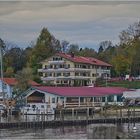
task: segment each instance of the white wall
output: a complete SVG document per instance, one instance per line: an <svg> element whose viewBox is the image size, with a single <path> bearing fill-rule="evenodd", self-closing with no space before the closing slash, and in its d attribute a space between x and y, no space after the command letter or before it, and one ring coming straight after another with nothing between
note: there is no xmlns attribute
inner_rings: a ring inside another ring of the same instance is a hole
<svg viewBox="0 0 140 140"><path fill-rule="evenodd" d="M5 83L3 83L3 92L5 92L5 97L8 98L12 97L12 93L13 89L12 86L9 85ZM0 80L0 92L2 92L2 80Z"/></svg>

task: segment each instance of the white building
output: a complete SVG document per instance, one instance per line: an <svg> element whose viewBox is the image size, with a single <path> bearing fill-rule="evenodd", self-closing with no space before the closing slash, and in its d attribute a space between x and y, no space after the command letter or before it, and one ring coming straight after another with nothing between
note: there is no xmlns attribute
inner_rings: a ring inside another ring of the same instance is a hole
<svg viewBox="0 0 140 140"><path fill-rule="evenodd" d="M40 75L43 82L46 83L50 83L50 85L65 86L85 86L89 85L94 84L96 79L100 77L106 78L110 78L110 73L111 65L100 60L90 57L75 56L74 54L57 53L57 54L41 62L42 66L42 68L40 69L38 69L39 75Z"/></svg>

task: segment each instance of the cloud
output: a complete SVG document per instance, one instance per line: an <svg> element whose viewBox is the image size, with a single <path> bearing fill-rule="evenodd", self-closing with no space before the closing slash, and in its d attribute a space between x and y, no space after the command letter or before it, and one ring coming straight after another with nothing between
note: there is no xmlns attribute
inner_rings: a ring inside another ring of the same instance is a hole
<svg viewBox="0 0 140 140"><path fill-rule="evenodd" d="M0 2L0 36L6 40L13 41L20 45L25 46L31 41L36 39L40 31L44 27L48 27L51 33L57 38L61 40L65 39L73 43L79 43L82 47L85 44L93 47L98 45L100 41L107 40L111 40L114 42L118 42L118 35L120 31L127 28L131 24L132 24L140 19L140 2L81 2L27 2L23 1L21 2L18 1L14 2Z"/></svg>

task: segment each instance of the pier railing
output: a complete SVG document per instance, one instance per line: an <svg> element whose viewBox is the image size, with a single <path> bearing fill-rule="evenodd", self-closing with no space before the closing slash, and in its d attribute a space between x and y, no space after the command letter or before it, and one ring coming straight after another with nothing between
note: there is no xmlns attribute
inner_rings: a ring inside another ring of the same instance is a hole
<svg viewBox="0 0 140 140"><path fill-rule="evenodd" d="M101 103L99 102L92 102L78 103L77 102L71 103L67 103L69 102L65 103L63 106L66 108L70 108L81 107L101 107Z"/></svg>

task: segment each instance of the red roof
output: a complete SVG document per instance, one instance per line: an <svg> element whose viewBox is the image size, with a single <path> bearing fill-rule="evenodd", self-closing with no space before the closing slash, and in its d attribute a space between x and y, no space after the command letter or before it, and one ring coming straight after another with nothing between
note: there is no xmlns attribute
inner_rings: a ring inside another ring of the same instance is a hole
<svg viewBox="0 0 140 140"><path fill-rule="evenodd" d="M73 62L78 63L84 63L96 65L105 66L111 66L109 67L113 66L107 63L102 61L95 58L90 57L76 56L72 57L71 55L63 53L59 53L56 55L58 55Z"/></svg>
<svg viewBox="0 0 140 140"><path fill-rule="evenodd" d="M17 84L17 82L16 78L3 78L3 81L9 85L13 86ZM40 84L39 84L34 81L30 80L29 83L31 86L40 86ZM1 81L1 77L0 79Z"/></svg>
<svg viewBox="0 0 140 140"><path fill-rule="evenodd" d="M113 95L117 95L121 94L125 91L127 91L127 89L126 88L118 87L53 87L41 86L39 87L33 87L36 89L46 92L54 94L61 96L70 96L68 97L79 96L83 97L86 96L84 97L89 96L100 96Z"/></svg>

